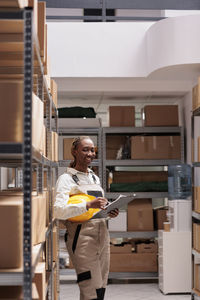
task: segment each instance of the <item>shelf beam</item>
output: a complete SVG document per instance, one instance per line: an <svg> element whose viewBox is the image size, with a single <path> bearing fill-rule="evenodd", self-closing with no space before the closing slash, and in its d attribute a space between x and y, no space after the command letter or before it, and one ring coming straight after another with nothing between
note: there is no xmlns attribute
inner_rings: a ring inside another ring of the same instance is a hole
<svg viewBox="0 0 200 300"><path fill-rule="evenodd" d="M71 161L72 160L60 160L58 163L60 168L61 167L65 167L69 166L69 165ZM99 166L100 165L100 161L97 159L95 159L95 160L91 162L90 166Z"/></svg>
<svg viewBox="0 0 200 300"><path fill-rule="evenodd" d="M136 232L138 231L133 232L127 231L110 231L110 238L141 238L147 239L154 238L158 236L158 231L145 231L147 232L140 231Z"/></svg>
<svg viewBox="0 0 200 300"><path fill-rule="evenodd" d="M198 213L194 211L192 213L192 217L198 220L200 220L200 213Z"/></svg>
<svg viewBox="0 0 200 300"><path fill-rule="evenodd" d="M131 192L109 192L105 193L106 198L111 199L115 199L121 194L125 195L126 196L133 196L134 193L135 195L134 199L154 198L168 198L168 192Z"/></svg>
<svg viewBox="0 0 200 300"><path fill-rule="evenodd" d="M181 160L164 159L150 160L152 159L144 160L146 159L141 160L133 159L125 159L123 160L106 160L105 162L105 166L165 166L172 165L181 164Z"/></svg>
<svg viewBox="0 0 200 300"><path fill-rule="evenodd" d="M104 127L103 129L103 133L106 134L146 134L161 133L165 133L169 135L173 133L174 134L181 134L181 127Z"/></svg>
<svg viewBox="0 0 200 300"><path fill-rule="evenodd" d="M110 9L126 9L149 10L166 10L164 9L172 10L200 10L200 4L198 0L176 0L178 1L170 0L161 1L153 0L105 0L105 8ZM90 0L58 0L60 1L54 0L46 0L48 8L77 8L98 9L102 9L103 1L101 0L96 0L92 1Z"/></svg>
<svg viewBox="0 0 200 300"><path fill-rule="evenodd" d="M119 281L123 283L126 280L128 280L128 282L131 282L131 280L146 280L150 279L153 280L157 280L158 278L158 273L156 272L110 272L109 275L109 281L113 282L111 283L116 283L113 281L119 282Z"/></svg>

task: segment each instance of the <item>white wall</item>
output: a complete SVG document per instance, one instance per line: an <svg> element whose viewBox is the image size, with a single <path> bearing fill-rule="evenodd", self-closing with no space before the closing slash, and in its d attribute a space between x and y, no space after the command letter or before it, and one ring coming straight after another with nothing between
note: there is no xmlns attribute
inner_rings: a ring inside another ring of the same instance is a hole
<svg viewBox="0 0 200 300"><path fill-rule="evenodd" d="M193 64L200 62L200 40L197 38L200 33L200 20L199 15L194 15L192 16L184 16L165 19L160 21L156 23L147 31L147 35L148 73L150 73L158 69L162 68L176 65Z"/></svg>
<svg viewBox="0 0 200 300"><path fill-rule="evenodd" d="M51 58L51 77L58 77L145 77L158 69L180 64L179 65L200 63L200 39L198 39L200 32L200 19L197 14L192 16L183 16L174 18L170 18L154 23L150 22L114 23L73 23L69 22L65 23L48 22L48 52Z"/></svg>
<svg viewBox="0 0 200 300"><path fill-rule="evenodd" d="M142 77L146 75L146 60L145 33L152 23L80 23L52 23L48 23L48 52L51 58L51 76L54 77Z"/></svg>
<svg viewBox="0 0 200 300"><path fill-rule="evenodd" d="M192 103L192 91L186 94L183 100L183 112L184 120L183 124L185 128L186 147L185 149L186 151L187 156L186 157L186 162L189 164L191 164L191 127Z"/></svg>

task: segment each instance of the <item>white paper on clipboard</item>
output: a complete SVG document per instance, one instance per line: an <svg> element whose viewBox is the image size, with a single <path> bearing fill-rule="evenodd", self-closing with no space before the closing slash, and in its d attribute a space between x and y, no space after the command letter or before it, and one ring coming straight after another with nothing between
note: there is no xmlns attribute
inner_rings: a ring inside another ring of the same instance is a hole
<svg viewBox="0 0 200 300"><path fill-rule="evenodd" d="M126 205L130 202L135 199L136 194L133 193L133 195L125 196L127 195L121 195L116 199L108 204L105 208L105 209L100 210L99 212L95 213L91 219L102 218L106 218L108 217L108 213L113 210L117 208L119 209L125 205Z"/></svg>

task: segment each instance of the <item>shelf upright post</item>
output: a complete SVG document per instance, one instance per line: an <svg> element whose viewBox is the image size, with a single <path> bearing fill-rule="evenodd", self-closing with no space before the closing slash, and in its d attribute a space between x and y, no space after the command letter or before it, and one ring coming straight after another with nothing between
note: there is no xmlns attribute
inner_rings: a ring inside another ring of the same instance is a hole
<svg viewBox="0 0 200 300"><path fill-rule="evenodd" d="M49 191L52 187L52 137L51 133L52 127L52 100L50 96L47 97L46 106L46 114L47 134L47 156L50 161L50 163L47 168L47 187ZM48 299L53 299L53 260L52 256L53 244L53 235L52 214L52 193L49 193L49 220L51 228L51 231L47 241L47 246L48 244L47 251L47 255L48 269L51 273L50 281L51 281L50 285L48 287Z"/></svg>
<svg viewBox="0 0 200 300"><path fill-rule="evenodd" d="M31 224L31 212L32 190L32 88L33 84L32 80L33 72L33 13L31 9L24 9L24 121L23 128L24 126L23 155L23 192L24 204L23 208L24 212L23 219L23 265L24 269L23 276L23 299L28 300L32 299L32 247Z"/></svg>
<svg viewBox="0 0 200 300"><path fill-rule="evenodd" d="M180 129L181 146L181 162L184 163L186 159L185 154L185 142L184 129L182 126Z"/></svg>
<svg viewBox="0 0 200 300"><path fill-rule="evenodd" d="M102 22L106 22L106 0L102 0L100 1L102 5Z"/></svg>
<svg viewBox="0 0 200 300"><path fill-rule="evenodd" d="M38 193L42 193L43 191L44 181L44 177L43 175L44 169L42 164L39 164L37 167L37 191Z"/></svg>
<svg viewBox="0 0 200 300"><path fill-rule="evenodd" d="M53 299L54 290L53 287L54 278L53 277L53 260L52 256L53 252L53 231L52 218L53 220L52 211L53 206L52 201L52 193L49 193L49 221L51 229L50 233L48 237L47 244L47 261L48 271L51 272L50 283L50 284L48 287L48 300ZM47 167L47 189L50 191L52 184L52 169L51 165Z"/></svg>
<svg viewBox="0 0 200 300"><path fill-rule="evenodd" d="M106 132L104 128L102 130L102 163L103 167L102 174L102 183L104 191L108 190L106 188L107 183L106 178L106 163L105 163L107 158L106 155Z"/></svg>
<svg viewBox="0 0 200 300"><path fill-rule="evenodd" d="M102 158L103 151L102 142L102 129L101 126L98 130L97 142L98 146L98 159L100 163L99 164L98 169L99 167L98 172L101 183L102 185L103 181L103 167L101 162L100 161L101 159L99 158Z"/></svg>

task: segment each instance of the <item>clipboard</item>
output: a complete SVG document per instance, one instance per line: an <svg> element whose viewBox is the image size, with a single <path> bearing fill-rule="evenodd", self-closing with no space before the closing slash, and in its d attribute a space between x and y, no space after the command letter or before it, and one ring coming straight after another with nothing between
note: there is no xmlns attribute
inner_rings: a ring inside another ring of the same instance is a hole
<svg viewBox="0 0 200 300"><path fill-rule="evenodd" d="M121 195L116 199L108 204L105 208L105 209L100 210L99 212L95 213L91 219L103 218L107 218L108 217L108 213L113 210L117 208L119 209L125 205L126 205L130 202L135 199L136 194L133 193L133 195L125 196L127 195Z"/></svg>

